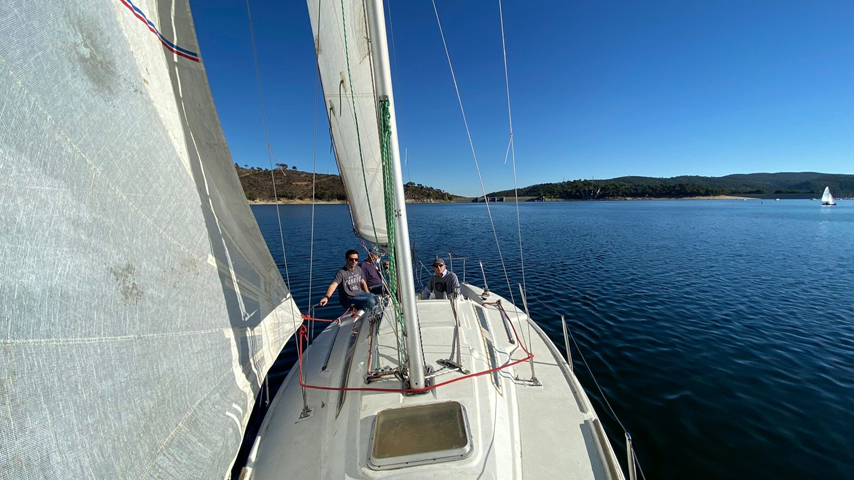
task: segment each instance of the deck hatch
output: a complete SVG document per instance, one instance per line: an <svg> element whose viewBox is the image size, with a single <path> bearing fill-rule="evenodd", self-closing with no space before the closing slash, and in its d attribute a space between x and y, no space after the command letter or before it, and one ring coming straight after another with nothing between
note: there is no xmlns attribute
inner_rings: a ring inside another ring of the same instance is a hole
<svg viewBox="0 0 854 480"><path fill-rule="evenodd" d="M372 469L379 470L391 469L423 464L453 461L467 457L473 450L470 429L464 407L459 403L453 401L386 410L379 412L375 418L368 464Z"/></svg>

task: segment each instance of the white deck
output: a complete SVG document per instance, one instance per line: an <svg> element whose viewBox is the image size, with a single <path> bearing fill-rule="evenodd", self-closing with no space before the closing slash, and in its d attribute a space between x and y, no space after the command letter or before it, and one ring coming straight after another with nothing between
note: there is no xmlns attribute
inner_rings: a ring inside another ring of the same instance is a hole
<svg viewBox="0 0 854 480"><path fill-rule="evenodd" d="M529 329L527 317L506 300L492 293L488 302L502 301L519 335L535 356L535 374L542 386L531 386L531 367L528 361L506 369L441 386L425 394L408 396L395 392L342 392L307 389L310 416L300 419L303 403L295 367L283 385L261 427L251 478L531 478L620 479L624 478L584 391L555 347L532 321ZM470 424L474 449L471 455L461 460L380 471L369 468L368 461L374 419L380 410L453 400L463 404ZM346 380L347 387L400 389L400 382L392 377L365 385L370 340L368 320L349 319L326 329L306 351L304 373L308 384L327 387L340 387L345 376L349 346L354 345L352 365ZM474 374L492 368L486 346L489 341L495 345L498 366L526 357L523 350L509 341L499 310L493 306L482 306L481 289L464 284L463 299L456 303L461 325L462 366ZM454 341L454 318L449 300L429 300L417 302L426 364L440 370L437 360L451 358ZM390 315L382 321L379 336L380 366L397 367L396 343ZM434 383L442 383L463 376L457 372L437 376ZM335 341L327 368L321 370L334 337Z"/></svg>

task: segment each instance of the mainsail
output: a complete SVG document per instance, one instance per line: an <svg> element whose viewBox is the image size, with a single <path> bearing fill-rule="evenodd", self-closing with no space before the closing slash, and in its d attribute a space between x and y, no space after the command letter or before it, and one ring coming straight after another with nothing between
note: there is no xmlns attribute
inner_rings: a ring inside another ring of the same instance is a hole
<svg viewBox="0 0 854 480"><path fill-rule="evenodd" d="M264 242L240 187L211 96L186 0L81 0L57 2L10 1L0 6L0 260L0 370L0 476L7 478L221 478L230 470L258 390L283 345L299 326L301 317Z"/></svg>
<svg viewBox="0 0 854 480"><path fill-rule="evenodd" d="M308 5L314 37L319 69L330 126L335 142L335 155L345 187L355 229L358 236L371 243L387 244L387 234L383 192L381 148L378 127L378 117L369 37L364 2L348 2L309 0Z"/></svg>
<svg viewBox="0 0 854 480"><path fill-rule="evenodd" d="M833 197L829 189L829 185L825 189L821 198L821 201L823 205L835 205L835 202Z"/></svg>

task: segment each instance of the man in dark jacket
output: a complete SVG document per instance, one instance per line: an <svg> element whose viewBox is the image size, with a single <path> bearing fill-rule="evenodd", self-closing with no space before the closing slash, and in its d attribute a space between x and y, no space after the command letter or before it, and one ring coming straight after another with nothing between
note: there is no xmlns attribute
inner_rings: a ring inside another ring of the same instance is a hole
<svg viewBox="0 0 854 480"><path fill-rule="evenodd" d="M381 295L383 292L383 281L380 269L380 260L382 253L380 249L376 247L370 247L368 258L360 264L362 271L362 276L366 283L370 292L377 295Z"/></svg>
<svg viewBox="0 0 854 480"><path fill-rule="evenodd" d="M426 288L422 291L421 295L423 299L429 298L432 291L435 299L444 299L447 295L454 294L458 295L460 291L460 285L456 274L447 270L443 258L437 258L433 264L433 268L434 272L430 279Z"/></svg>

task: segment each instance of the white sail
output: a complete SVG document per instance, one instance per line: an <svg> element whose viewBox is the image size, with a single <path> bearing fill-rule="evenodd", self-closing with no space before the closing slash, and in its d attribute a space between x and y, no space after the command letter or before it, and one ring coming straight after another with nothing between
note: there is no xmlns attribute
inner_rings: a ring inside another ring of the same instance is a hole
<svg viewBox="0 0 854 480"><path fill-rule="evenodd" d="M826 187L822 195L821 200L822 204L825 205L834 205L836 204L832 195L830 191L828 187L830 186Z"/></svg>
<svg viewBox="0 0 854 480"><path fill-rule="evenodd" d="M388 243L387 236L382 179L381 151L377 120L377 108L373 76L369 34L363 2L346 2L343 11L341 2L323 2L319 0L309 0L308 5L326 108L334 141L336 158L345 187L352 216L357 235L369 242L383 244Z"/></svg>
<svg viewBox="0 0 854 480"><path fill-rule="evenodd" d="M283 282L244 197L213 104L186 0L82 0L55 2L9 0L0 9L0 262L0 406L0 471L3 478L223 478L233 462L260 385L284 343L300 324L300 314Z"/></svg>

